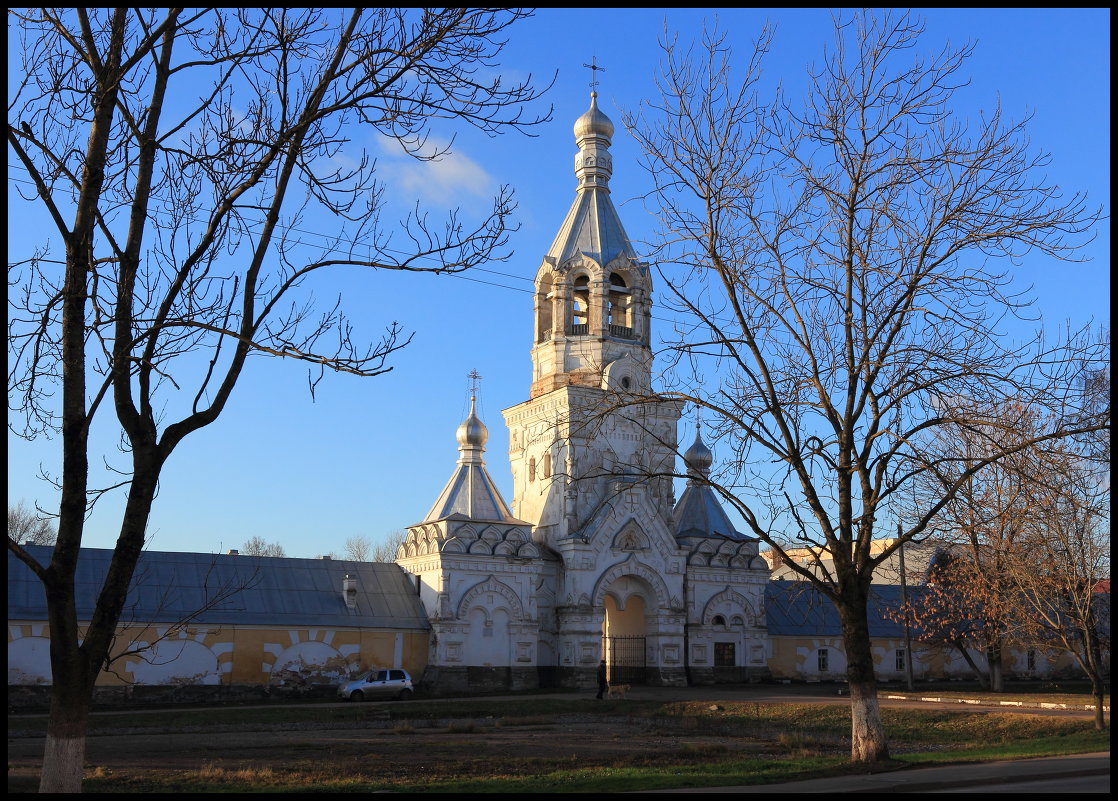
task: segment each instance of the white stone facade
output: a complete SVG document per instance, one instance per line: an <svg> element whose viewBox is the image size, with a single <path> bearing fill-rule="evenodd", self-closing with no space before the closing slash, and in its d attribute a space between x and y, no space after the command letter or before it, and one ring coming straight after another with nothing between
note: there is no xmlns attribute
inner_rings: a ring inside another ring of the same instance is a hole
<svg viewBox="0 0 1118 801"><path fill-rule="evenodd" d="M648 265L637 260L609 195L611 124L592 97L591 108L575 123L577 196L536 275L531 383L526 401L504 411L514 489L511 509L487 497L496 492L481 460L484 426L472 413L459 430L460 466L424 522L411 528L396 562L416 577L433 630L427 679L443 689L593 685L599 659L607 658L612 681L677 685L697 681L734 680L764 673L768 653L763 603L768 566L757 557L757 543L735 532L696 470L686 498L675 504L672 475L678 470L677 429L682 407L676 402L645 402L652 387L651 315L652 287Z"/></svg>

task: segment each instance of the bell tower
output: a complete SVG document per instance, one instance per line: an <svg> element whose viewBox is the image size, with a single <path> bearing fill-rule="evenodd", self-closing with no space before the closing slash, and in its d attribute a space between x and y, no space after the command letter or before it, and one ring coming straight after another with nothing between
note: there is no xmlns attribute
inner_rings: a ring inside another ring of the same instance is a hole
<svg viewBox="0 0 1118 801"><path fill-rule="evenodd" d="M598 108L596 91L591 93L589 109L574 122L576 197L535 276L532 376L528 401L504 411L510 431L510 457L514 479L513 514L535 526L535 538L554 547L565 538L589 539L591 518L616 495L616 481L626 477L641 481L653 513L671 529L672 492L670 478L651 478L652 474L669 475L674 466L678 408L676 404L623 404L651 391L652 352L650 347L651 279L648 264L638 260L610 196L612 121Z"/></svg>
<svg viewBox="0 0 1118 801"><path fill-rule="evenodd" d="M568 385L590 386L633 392L647 392L650 388L651 353L649 336L651 285L648 264L638 261L610 198L609 181L613 169L609 150L615 126L597 106L597 94L592 92L590 109L575 121L574 134L578 152L575 157L576 198L535 276L533 378L529 395L532 399Z"/></svg>

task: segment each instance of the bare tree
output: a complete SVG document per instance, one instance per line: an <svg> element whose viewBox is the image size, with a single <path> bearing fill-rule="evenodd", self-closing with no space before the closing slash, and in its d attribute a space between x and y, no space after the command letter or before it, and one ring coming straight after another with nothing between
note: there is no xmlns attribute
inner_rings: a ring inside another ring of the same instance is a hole
<svg viewBox="0 0 1118 801"><path fill-rule="evenodd" d="M364 535L357 535L346 539L344 546L344 558L355 561L371 561L370 556L372 549L372 544L369 538Z"/></svg>
<svg viewBox="0 0 1118 801"><path fill-rule="evenodd" d="M1011 567L1017 558L1025 523L1034 512L1036 498L1030 483L1036 472L1034 449L1022 446L1021 426L1029 422L1032 414L1018 403L1008 402L1000 408L973 414L973 419L1000 419L997 427L975 425L961 429L945 428L933 446L939 467L913 482L920 508L932 507L941 501L944 485L959 485L955 494L943 504L935 523L944 538L958 543L951 558L938 567L935 583L919 598L923 608L912 608L916 620L927 625L926 631L949 633L970 662L967 650L974 649L984 654L986 672L976 671L986 687L998 693L1004 689L1003 656L1011 642L1019 642L1030 625L1020 614L1020 597L1010 578ZM993 450L1007 455L977 472L970 470ZM1033 434L1044 428L1033 426Z"/></svg>
<svg viewBox="0 0 1118 801"><path fill-rule="evenodd" d="M873 570L906 543L920 537L969 479L1008 455L997 439L964 470L935 451L937 436L996 430L1003 423L982 414L1008 400L1055 412L1033 443L1109 428L1109 414L1086 416L1071 372L1079 361L1096 364L1100 353L1082 341L1010 343L999 332L999 322L1028 308L1023 299L1010 295L1002 258L1034 253L1070 260L1100 215L1079 196L1065 198L1037 175L1046 157L1030 151L1024 122L1010 122L996 105L975 124L959 120L950 105L972 46L917 57L923 25L908 15L869 11L836 20L836 38L813 73L802 106L780 95L770 104L756 99L762 59L772 40L766 31L755 44L742 79L734 77L726 38L714 32L694 51L667 39L660 98L624 120L643 149L654 187L647 200L660 219L657 251L662 301L683 320L666 349L674 356L665 393L626 402L684 400L696 405L730 462L709 483L742 517L749 529L834 603L842 624L852 713L852 761L865 764L888 758L866 619ZM934 503L918 507L912 500L917 479L945 475ZM785 558L788 547L806 547L821 555L819 565L805 567ZM884 550L870 548L876 533L900 532Z"/></svg>
<svg viewBox="0 0 1118 801"><path fill-rule="evenodd" d="M407 530L396 530L382 537L373 547L368 561L389 563L395 561L398 547L403 544L407 537Z"/></svg>
<svg viewBox="0 0 1118 801"><path fill-rule="evenodd" d="M1038 449L1037 457L1028 464L1030 471L1025 474L1033 501L1032 512L1024 523L1020 547L1003 572L1018 592L1018 599L1036 628L1035 640L1070 652L1091 683L1095 702L1095 722L1097 729L1105 729L1104 698L1109 670L1109 592L1100 590L1101 580L1110 577L1110 481L1109 446L1100 446L1096 438L1081 438ZM1100 391L1095 372L1090 373L1085 384L1092 393ZM1105 407L1109 407L1109 387L1106 391Z"/></svg>
<svg viewBox="0 0 1118 801"><path fill-rule="evenodd" d="M8 536L9 542L19 545L54 545L57 534L49 519L36 511L28 508L22 499L16 506L8 506Z"/></svg>
<svg viewBox="0 0 1118 801"><path fill-rule="evenodd" d="M241 547L239 551L240 555L271 557L286 557L285 550L282 545L275 543L269 543L257 534L245 542Z"/></svg>
<svg viewBox="0 0 1118 801"><path fill-rule="evenodd" d="M531 127L524 105L539 96L531 81L509 83L494 69L509 28L527 14L519 9L9 9L9 24L21 31L21 73L10 96L8 136L11 153L34 187L25 198L42 208L64 245L57 262L46 251L9 265L9 400L27 437L60 430L63 455L57 544L46 566L9 541L9 549L35 572L47 590L54 681L41 790L80 792L86 725L93 685L104 664L144 537L162 467L181 441L222 414L250 356L279 356L307 362L312 389L327 370L371 377L392 368L388 360L409 338L394 322L368 346L356 335L338 301L320 305L311 291L333 268L452 273L508 255L504 250L513 203L505 189L476 223L452 214L438 225L419 209L397 226L382 223L383 197L369 157L352 143L354 130L388 137L417 160L443 155L428 141L433 121L443 119L492 134ZM80 628L74 604L74 581L87 506L105 489L89 483L89 431L104 405L116 419L129 463L119 481L127 496L113 560L91 620ZM311 220L326 244L301 242L300 226Z"/></svg>
<svg viewBox="0 0 1118 801"><path fill-rule="evenodd" d="M357 535L346 540L344 550L345 558L357 561L380 562L388 563L395 560L397 547L406 540L406 530L397 530L386 535L375 542L366 535Z"/></svg>

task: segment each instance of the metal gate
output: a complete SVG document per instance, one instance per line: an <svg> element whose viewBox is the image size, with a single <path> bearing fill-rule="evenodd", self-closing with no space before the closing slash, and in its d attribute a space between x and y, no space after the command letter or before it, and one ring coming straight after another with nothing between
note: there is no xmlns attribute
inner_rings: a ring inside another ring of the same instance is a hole
<svg viewBox="0 0 1118 801"><path fill-rule="evenodd" d="M603 647L608 669L608 680L611 685L626 684L646 684L646 657L645 636L603 636Z"/></svg>

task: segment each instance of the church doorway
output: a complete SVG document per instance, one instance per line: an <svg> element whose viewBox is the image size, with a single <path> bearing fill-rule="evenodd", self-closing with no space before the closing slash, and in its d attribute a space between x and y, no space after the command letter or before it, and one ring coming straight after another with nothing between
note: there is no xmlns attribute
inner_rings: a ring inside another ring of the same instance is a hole
<svg viewBox="0 0 1118 801"><path fill-rule="evenodd" d="M643 684L647 683L646 666L646 604L641 594L631 594L618 600L612 593L608 593L603 601L605 610L602 632L602 653L607 663L608 680L611 685L628 684Z"/></svg>

